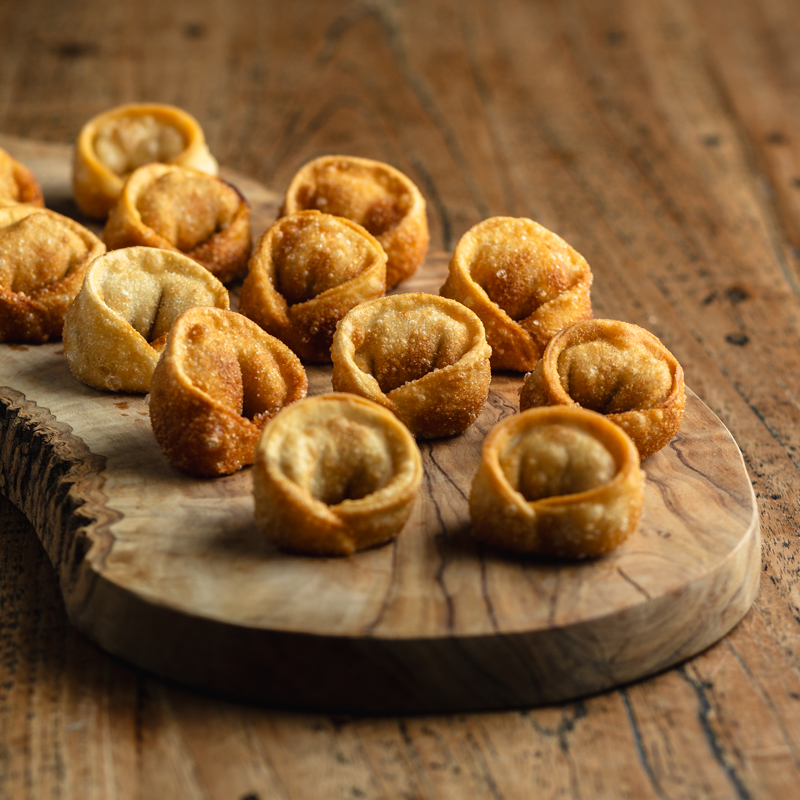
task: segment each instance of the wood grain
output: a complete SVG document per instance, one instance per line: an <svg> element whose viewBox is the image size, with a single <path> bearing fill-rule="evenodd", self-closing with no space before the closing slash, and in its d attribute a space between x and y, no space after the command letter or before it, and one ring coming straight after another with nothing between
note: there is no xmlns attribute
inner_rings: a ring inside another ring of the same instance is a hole
<svg viewBox="0 0 800 800"><path fill-rule="evenodd" d="M88 117L122 101L155 100L179 104L199 117L220 160L268 186L282 187L300 164L316 154L343 152L386 159L412 175L428 199L435 248L448 250L468 227L493 213L531 216L565 237L588 259L596 275L592 297L597 311L654 329L686 367L688 383L731 431L741 447L759 506L763 539L763 578L753 609L725 640L685 664L634 685L564 705L501 713L393 718L296 714L242 705L182 690L103 654L67 623L55 574L33 530L15 508L0 498L0 798L174 798L226 800L335 797L390 798L794 798L800 779L800 608L797 354L800 350L798 82L800 11L795 0L518 1L392 0L286 3L275 0L142 0L135 4L35 0L0 5L0 132L68 144Z"/></svg>
<svg viewBox="0 0 800 800"><path fill-rule="evenodd" d="M1 346L0 364L6 385L0 392L3 444L0 468L9 495L32 519L59 575L68 613L76 626L110 652L160 674L195 685L275 703L347 710L404 711L462 710L533 704L584 695L656 672L706 648L735 626L752 603L760 570L759 528L754 498L736 444L716 417L692 393L679 437L644 463L648 476L643 518L636 536L611 556L577 565L508 558L471 540L467 500L485 434L503 417L517 412L521 375L496 374L486 408L465 435L420 444L425 472L423 491L403 535L394 543L345 559L298 558L273 549L262 541L254 521L251 470L214 480L197 480L179 473L163 458L152 434L146 402L142 396L97 392L72 378L59 344ZM70 210L70 187L61 180L65 171L46 145L0 140L40 177L49 203ZM276 215L276 195L231 172L227 174L251 202L257 237ZM446 276L447 255L433 255L399 291L437 290ZM309 394L330 392L330 367L309 367Z"/></svg>

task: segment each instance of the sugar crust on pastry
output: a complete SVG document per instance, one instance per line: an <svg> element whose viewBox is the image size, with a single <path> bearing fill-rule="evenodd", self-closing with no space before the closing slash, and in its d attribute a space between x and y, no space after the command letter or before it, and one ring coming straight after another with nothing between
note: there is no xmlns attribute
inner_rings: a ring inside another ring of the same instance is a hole
<svg viewBox="0 0 800 800"><path fill-rule="evenodd" d="M79 290L89 263L105 251L105 245L91 232L73 220L48 210L24 203L0 208L0 342L42 343L61 336L66 312Z"/></svg>
<svg viewBox="0 0 800 800"><path fill-rule="evenodd" d="M150 103L134 103L120 106L97 115L85 124L77 139L73 163L73 191L76 202L82 211L92 217L103 218L107 216L120 194L127 176L138 167L154 161L179 165L215 175L218 171L218 164L207 147L204 134L197 120L185 111L170 105Z"/></svg>
<svg viewBox="0 0 800 800"><path fill-rule="evenodd" d="M146 247L132 247L109 252L90 263L78 295L66 315L63 334L65 355L73 375L87 385L106 391L148 392L152 375L169 329L177 317L189 308L200 305L229 309L229 297L226 288L204 268L188 257L176 252Z"/></svg>
<svg viewBox="0 0 800 800"><path fill-rule="evenodd" d="M349 311L361 302L382 296L385 290L386 255L377 240L361 226L346 218L309 210L281 217L267 230L254 251L240 295L240 311L270 333L283 341L306 362L322 363L331 361L330 349L337 322Z"/></svg>
<svg viewBox="0 0 800 800"><path fill-rule="evenodd" d="M458 300L473 310L485 325L487 340L492 348L492 368L498 370L528 371L533 368L550 338L567 325L592 316L590 293L592 274L586 260L561 238L537 223L526 218L492 217L471 228L459 241L450 260L448 277L440 291L440 295Z"/></svg>
<svg viewBox="0 0 800 800"><path fill-rule="evenodd" d="M404 173L385 163L369 159L346 156L323 156L305 164L296 174L287 189L281 214L288 214L307 209L314 209L354 220L375 236L388 256L386 279L387 290L414 274L424 260L429 245L429 235L425 200L417 187Z"/></svg>
<svg viewBox="0 0 800 800"><path fill-rule="evenodd" d="M245 271L251 248L250 209L243 196L232 186L216 176L185 167L158 163L151 163L138 168L131 173L109 215L102 236L110 250L138 245L175 250L185 254L204 266L223 283L228 283Z"/></svg>
<svg viewBox="0 0 800 800"><path fill-rule="evenodd" d="M242 315L229 310L198 305L181 314L171 328L151 380L149 411L155 437L165 456L173 465L192 475L211 476L230 474L253 462L256 445L266 422L285 406L304 397L307 391L307 376L299 360L288 347Z"/></svg>
<svg viewBox="0 0 800 800"><path fill-rule="evenodd" d="M320 555L346 555L391 540L399 534L409 516L422 479L422 465L419 450L407 428L389 411L363 398L352 395L332 393L305 399L287 407L268 422L257 447L253 479L256 521L266 537L280 547L297 552Z"/></svg>
<svg viewBox="0 0 800 800"><path fill-rule="evenodd" d="M679 430L685 406L685 390L683 370L673 354L650 332L638 326L617 320L598 319L579 322L563 330L552 339L534 370L526 377L520 392L520 409L549 405L578 405L602 413L625 430L635 443L643 459L665 446Z"/></svg>
<svg viewBox="0 0 800 800"><path fill-rule="evenodd" d="M23 164L14 158L0 147L0 207L18 204L28 204L38 207L44 207L44 200L41 188L33 173Z"/></svg>
<svg viewBox="0 0 800 800"><path fill-rule="evenodd" d="M639 465L639 456L634 444L624 431L599 413L576 407L559 406L532 409L505 419L494 427L484 441L480 464L472 487L469 503L474 535L482 541L497 547L518 553L565 558L582 558L599 556L616 548L636 529L641 515L645 476Z"/></svg>
<svg viewBox="0 0 800 800"><path fill-rule="evenodd" d="M455 301L424 293L403 293L360 304L344 317L337 328L331 351L333 362L332 384L335 391L350 392L363 396L388 408L418 437L430 438L454 435L463 432L477 417L487 400L491 379L490 352L481 322L473 312Z"/></svg>

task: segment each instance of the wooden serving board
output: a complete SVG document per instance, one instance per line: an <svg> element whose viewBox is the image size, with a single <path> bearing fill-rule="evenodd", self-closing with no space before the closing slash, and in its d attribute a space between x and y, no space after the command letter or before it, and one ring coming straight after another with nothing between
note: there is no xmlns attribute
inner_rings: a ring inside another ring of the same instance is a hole
<svg viewBox="0 0 800 800"><path fill-rule="evenodd" d="M745 615L757 591L760 569L759 523L754 496L738 447L720 420L690 391L682 428L669 446L642 463L648 477L641 528L617 551L601 559L578 564L511 557L478 545L471 536L467 501L484 434L502 417L517 412L521 375L495 375L489 400L477 422L462 437L420 443L426 474L411 521L394 543L345 558L311 558L288 555L265 543L254 524L250 469L220 479L198 480L179 473L165 461L152 435L145 397L91 390L70 376L60 342L41 346L0 345L0 487L31 519L55 567L71 621L101 647L135 664L181 682L273 704L354 711L407 712L517 707L569 699L629 682L689 658L724 636ZM0 145L28 164L42 181L49 207L77 217L69 195L69 148L0 138ZM228 174L252 201L257 236L274 218L278 197L249 179ZM445 276L447 256L435 254L402 290L437 291ZM330 369L309 369L310 395L330 390Z"/></svg>

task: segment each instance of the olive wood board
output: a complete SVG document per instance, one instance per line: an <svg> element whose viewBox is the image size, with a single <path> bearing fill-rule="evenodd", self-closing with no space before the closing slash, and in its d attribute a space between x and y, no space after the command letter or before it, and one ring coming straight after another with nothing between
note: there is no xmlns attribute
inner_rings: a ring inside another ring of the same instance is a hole
<svg viewBox="0 0 800 800"><path fill-rule="evenodd" d="M343 559L292 556L266 543L254 523L251 468L217 479L195 479L177 471L164 459L152 435L145 396L98 392L76 381L69 372L60 341L38 346L0 344L0 489L29 517L54 565L71 622L103 648L143 668L190 685L275 705L357 712L430 712L522 707L570 699L630 682L678 663L718 641L743 617L756 595L760 570L760 536L756 502L740 451L724 425L690 390L681 430L667 447L642 463L647 476L643 517L638 529L617 551L598 559L576 563L511 556L478 544L471 534L467 500L484 436L499 419L517 412L522 375L495 374L487 404L475 424L459 437L419 442L426 474L410 520L396 541ZM42 183L48 207L80 218L69 196L70 148L0 137L0 145L28 164ZM256 237L274 218L280 197L245 177L222 171L251 201ZM447 255L432 254L418 274L399 289L437 292L446 274ZM330 367L309 368L310 395L330 391Z"/></svg>

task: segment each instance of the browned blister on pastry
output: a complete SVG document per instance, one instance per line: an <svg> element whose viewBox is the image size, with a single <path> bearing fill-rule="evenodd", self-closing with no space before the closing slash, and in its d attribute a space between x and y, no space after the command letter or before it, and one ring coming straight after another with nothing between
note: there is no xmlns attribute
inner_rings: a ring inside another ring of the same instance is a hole
<svg viewBox="0 0 800 800"><path fill-rule="evenodd" d="M168 460L181 470L200 477L230 474L253 462L257 442L265 423L282 408L306 395L308 379L299 359L286 345L268 334L250 320L233 311L200 305L183 312L171 328L151 381L149 411L155 438Z"/></svg>
<svg viewBox="0 0 800 800"><path fill-rule="evenodd" d="M256 521L266 537L280 547L302 553L322 555L344 555L391 540L399 534L409 516L421 482L422 465L419 451L407 428L389 411L367 400L353 395L332 393L302 400L286 408L268 422L257 447L253 480Z"/></svg>
<svg viewBox="0 0 800 800"><path fill-rule="evenodd" d="M206 144L204 134L198 122L185 111L170 105L148 103L138 104L134 103L120 106L100 114L85 124L80 133L76 144L73 167L73 191L76 202L83 212L90 216L103 218L107 216L122 191L125 180L136 168L152 162L167 163L191 168L213 175L217 175L218 167Z"/></svg>
<svg viewBox="0 0 800 800"><path fill-rule="evenodd" d="M532 409L505 419L494 427L484 441L480 463L470 494L470 512L475 536L488 544L518 553L567 558L582 558L602 555L619 546L636 528L641 515L645 476L640 468L637 448L623 430L601 415L581 407L558 407Z"/></svg>
<svg viewBox="0 0 800 800"><path fill-rule="evenodd" d="M44 207L44 200L41 188L33 173L23 164L12 157L0 147L0 207L18 204L28 204L38 207Z"/></svg>
<svg viewBox="0 0 800 800"><path fill-rule="evenodd" d="M476 418L487 400L491 380L490 353L482 324L476 315L460 303L426 293L407 293L382 298L357 306L339 323L332 346L333 369L332 382L334 390L358 394L389 408L417 437L432 438L462 433Z"/></svg>
<svg viewBox="0 0 800 800"><path fill-rule="evenodd" d="M105 245L91 232L76 222L53 212L30 205L19 204L0 208L0 342L18 342L41 343L61 336L66 312L79 290L89 263L105 251Z"/></svg>
<svg viewBox="0 0 800 800"><path fill-rule="evenodd" d="M617 320L584 320L565 329L552 339L533 372L527 375L520 393L521 410L537 406L556 405L580 406L602 413L625 430L635 442L642 460L665 446L679 430L685 406L685 390L683 370L673 355L653 334L638 326Z"/></svg>
<svg viewBox="0 0 800 800"><path fill-rule="evenodd" d="M425 201L417 187L405 174L385 163L368 159L345 156L324 156L307 163L296 173L286 193L282 213L288 214L307 209L314 209L353 220L361 225L377 238L388 257L386 278L387 290L414 274L424 260L428 248L429 238Z"/></svg>
<svg viewBox="0 0 800 800"><path fill-rule="evenodd" d="M229 297L226 288L204 268L186 256L176 252L145 247L134 247L112 251L93 261L88 268L81 288L65 319L64 332L64 351L71 371L81 382L98 389L112 391L145 392L149 390L151 377L171 325L185 310L200 305L229 309Z"/></svg>
<svg viewBox="0 0 800 800"><path fill-rule="evenodd" d="M223 283L230 282L245 271L251 248L250 209L244 198L234 187L215 176L184 167L154 163L136 169L129 177L108 218L102 237L110 250L139 245L174 250L183 253L204 266Z"/></svg>
<svg viewBox="0 0 800 800"><path fill-rule="evenodd" d="M363 301L382 296L385 290L386 255L375 238L359 225L348 219L310 210L282 217L265 233L255 250L240 294L240 311L290 347L306 362L331 362L330 348L337 323L351 309Z"/></svg>
<svg viewBox="0 0 800 800"><path fill-rule="evenodd" d="M493 217L473 227L458 242L449 266L449 276L439 292L466 305L480 317L485 327L487 339L492 348L492 369L526 371L533 368L550 338L565 326L592 316L590 293L592 274L584 258L559 237L534 221L525 218Z"/></svg>

